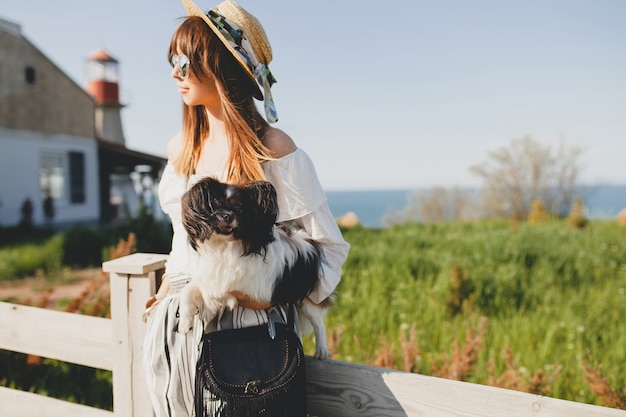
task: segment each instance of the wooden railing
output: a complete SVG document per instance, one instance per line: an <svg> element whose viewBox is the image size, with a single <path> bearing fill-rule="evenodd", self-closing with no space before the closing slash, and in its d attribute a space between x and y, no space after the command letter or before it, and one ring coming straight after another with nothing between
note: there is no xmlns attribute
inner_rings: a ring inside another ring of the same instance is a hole
<svg viewBox="0 0 626 417"><path fill-rule="evenodd" d="M113 379L113 412L89 407L0 386L0 417L151 417L152 412L145 384L141 358L142 343L146 328L141 319L145 301L155 291L163 272L166 256L153 254L134 254L102 264L103 270L110 274L111 294L111 320L0 302L0 349L36 355L112 371ZM330 360L321 361L306 357L307 387L310 414L321 417L413 416L454 417L466 416L481 417L557 417L626 417L626 411L545 397L504 389Z"/></svg>

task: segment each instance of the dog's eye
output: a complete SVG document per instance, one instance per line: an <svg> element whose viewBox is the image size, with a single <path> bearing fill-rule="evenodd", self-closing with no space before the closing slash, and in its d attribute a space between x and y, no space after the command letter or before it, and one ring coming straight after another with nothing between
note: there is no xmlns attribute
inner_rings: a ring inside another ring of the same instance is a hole
<svg viewBox="0 0 626 417"><path fill-rule="evenodd" d="M233 211L240 212L242 211L242 205L240 204L234 204L232 207Z"/></svg>

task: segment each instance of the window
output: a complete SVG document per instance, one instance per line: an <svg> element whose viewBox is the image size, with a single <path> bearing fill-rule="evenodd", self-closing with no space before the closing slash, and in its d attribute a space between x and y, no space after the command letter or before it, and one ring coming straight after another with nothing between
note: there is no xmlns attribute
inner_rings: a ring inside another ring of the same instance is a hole
<svg viewBox="0 0 626 417"><path fill-rule="evenodd" d="M56 200L62 200L74 204L84 203L86 199L85 170L85 157L83 152L71 151L69 152L45 152L41 154L40 169L40 189L42 201L49 196Z"/></svg>
<svg viewBox="0 0 626 417"><path fill-rule="evenodd" d="M36 73L34 68L28 65L25 69L25 79L28 84L33 85L35 84L36 80Z"/></svg>
<svg viewBox="0 0 626 417"><path fill-rule="evenodd" d="M70 193L70 203L85 203L85 169L84 154L81 152L69 152L69 161Z"/></svg>
<svg viewBox="0 0 626 417"><path fill-rule="evenodd" d="M65 156L63 153L47 152L41 153L40 168L40 188L42 200L49 196L56 200L65 199L65 194L64 190L66 181L65 174Z"/></svg>

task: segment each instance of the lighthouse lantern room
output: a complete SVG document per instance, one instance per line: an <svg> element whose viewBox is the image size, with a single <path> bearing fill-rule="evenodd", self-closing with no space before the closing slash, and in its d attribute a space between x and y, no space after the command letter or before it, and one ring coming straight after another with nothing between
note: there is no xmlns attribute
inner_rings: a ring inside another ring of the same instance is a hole
<svg viewBox="0 0 626 417"><path fill-rule="evenodd" d="M124 144L125 142L121 120L120 109L124 106L120 103L119 96L119 82L118 61L115 59L103 49L98 49L87 58L87 92L94 98L96 105L95 123L96 127L96 135L101 139Z"/></svg>

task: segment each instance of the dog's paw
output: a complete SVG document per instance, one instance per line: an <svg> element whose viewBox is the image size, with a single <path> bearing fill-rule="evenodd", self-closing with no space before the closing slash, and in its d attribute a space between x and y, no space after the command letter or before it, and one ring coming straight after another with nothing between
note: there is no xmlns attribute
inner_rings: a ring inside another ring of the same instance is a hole
<svg viewBox="0 0 626 417"><path fill-rule="evenodd" d="M179 320L178 327L177 331L182 334L185 334L191 330L193 326L193 316L183 315L181 315Z"/></svg>
<svg viewBox="0 0 626 417"><path fill-rule="evenodd" d="M200 320L205 324L210 322L216 317L217 317L218 312L216 310L215 312L208 309L204 309L199 315Z"/></svg>
<svg viewBox="0 0 626 417"><path fill-rule="evenodd" d="M207 298L207 302L203 304L198 313L201 320L204 324L211 322L218 314L222 307L222 305L217 298Z"/></svg>
<svg viewBox="0 0 626 417"><path fill-rule="evenodd" d="M317 346L315 352L314 357L317 359L326 359L330 356L330 352L328 348L325 346Z"/></svg>

